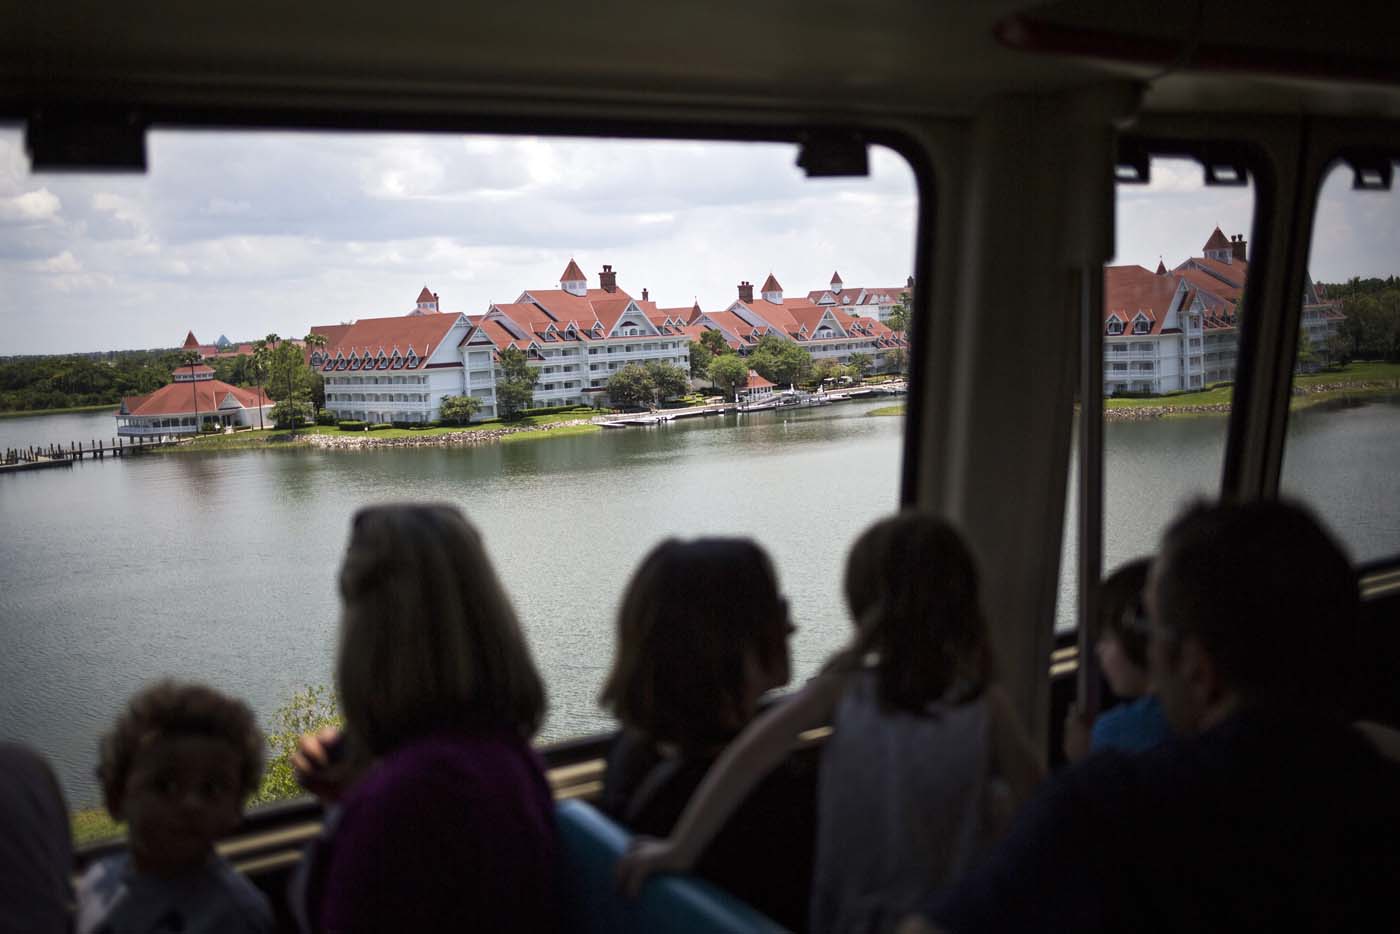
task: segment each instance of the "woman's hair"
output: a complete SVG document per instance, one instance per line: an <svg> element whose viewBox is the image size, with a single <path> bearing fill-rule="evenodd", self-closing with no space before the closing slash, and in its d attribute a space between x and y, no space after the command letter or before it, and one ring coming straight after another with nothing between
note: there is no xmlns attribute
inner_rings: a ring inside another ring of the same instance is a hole
<svg viewBox="0 0 1400 934"><path fill-rule="evenodd" d="M873 652L877 658L878 693L886 707L922 713L929 703L945 697L956 684L966 684L966 696L978 694L992 676L992 659L978 593L978 575L975 563L960 535L950 524L927 513L907 511L882 520L865 531L854 543L847 562L845 585L847 601L859 631L853 646L834 661L835 667L855 667Z"/></svg>
<svg viewBox="0 0 1400 934"><path fill-rule="evenodd" d="M487 557L480 536L456 507L443 504L398 504L364 508L355 515L340 578L343 609L337 680L348 731L377 756L431 730L445 728L507 728L527 738L538 729L545 709L545 692L513 609Z"/></svg>
<svg viewBox="0 0 1400 934"><path fill-rule="evenodd" d="M1111 636L1119 642L1127 659L1136 667L1144 670L1148 667L1147 650L1149 634L1145 624L1143 594L1151 564L1150 559L1137 559L1121 566L1104 580L1100 588L1099 601L1100 637Z"/></svg>
<svg viewBox="0 0 1400 934"><path fill-rule="evenodd" d="M624 724L658 742L673 742L685 748L702 748L729 740L751 712L744 710L751 655L763 671L773 671L786 660L787 615L770 559L756 543L743 539L702 539L690 542L667 539L646 556L628 584L618 616L617 644L612 669L600 694L600 702Z"/></svg>
<svg viewBox="0 0 1400 934"><path fill-rule="evenodd" d="M265 741L248 704L203 685L162 680L145 687L132 696L111 730L100 740L98 774L109 809L120 807L125 795L127 781L143 750L156 740L184 736L208 737L225 741L240 757L238 788L240 801L257 788L264 767Z"/></svg>

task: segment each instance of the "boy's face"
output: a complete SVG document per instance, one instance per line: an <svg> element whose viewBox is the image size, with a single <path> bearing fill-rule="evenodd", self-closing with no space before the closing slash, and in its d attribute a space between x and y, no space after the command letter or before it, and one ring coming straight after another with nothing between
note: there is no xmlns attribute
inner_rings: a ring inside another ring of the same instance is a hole
<svg viewBox="0 0 1400 934"><path fill-rule="evenodd" d="M118 816L129 822L130 849L136 870L158 874L172 874L203 864L216 840L236 828L241 817L240 752L224 739L194 735L155 737L139 751L128 777Z"/></svg>

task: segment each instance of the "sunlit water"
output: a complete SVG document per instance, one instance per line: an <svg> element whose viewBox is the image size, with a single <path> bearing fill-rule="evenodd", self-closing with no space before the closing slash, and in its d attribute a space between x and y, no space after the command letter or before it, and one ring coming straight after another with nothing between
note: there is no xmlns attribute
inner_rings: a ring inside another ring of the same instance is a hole
<svg viewBox="0 0 1400 934"><path fill-rule="evenodd" d="M95 742L127 695L160 674L198 679L247 698L264 720L303 686L330 682L337 613L335 574L353 510L372 501L409 498L455 501L480 526L499 572L516 603L551 692L546 739L607 729L610 723L595 701L612 653L614 611L628 576L644 552L665 536L754 535L773 553L799 628L794 644L796 671L809 674L849 633L839 591L845 552L858 531L896 505L903 418L866 417L873 404L858 403L802 412L680 422L668 426L468 448L331 452L304 450L142 456L0 478L0 736L33 744L53 760L75 805L95 803ZM1313 485L1322 511L1342 525L1360 559L1400 551L1400 472L1376 466L1400 464L1400 404L1295 415L1288 473L1326 471ZM1162 527L1183 503L1218 486L1226 420L1203 418L1107 426L1107 563L1150 551ZM0 447L110 437L110 414L0 420ZM1059 619L1071 620L1073 574L1062 574Z"/></svg>

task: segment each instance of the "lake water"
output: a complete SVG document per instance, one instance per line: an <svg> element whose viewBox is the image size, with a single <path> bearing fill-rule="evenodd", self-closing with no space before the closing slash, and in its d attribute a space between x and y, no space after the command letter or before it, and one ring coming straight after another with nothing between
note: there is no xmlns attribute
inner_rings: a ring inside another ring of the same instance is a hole
<svg viewBox="0 0 1400 934"><path fill-rule="evenodd" d="M247 698L264 721L299 688L331 682L337 615L335 575L352 513L361 505L386 499L433 499L457 502L482 530L501 577L514 598L549 688L551 707L545 739L609 728L594 699L611 657L616 601L639 558L664 536L753 535L772 551L798 626L793 655L798 675L810 673L849 633L839 589L846 548L861 529L896 506L903 419L866 416L878 403L855 403L792 413L690 420L667 426L467 448L337 452L306 450L158 455L110 460L0 478L0 734L37 746L54 761L74 805L96 803L95 742L127 695L161 674L198 679ZM1400 552L1400 405L1393 401L1338 411L1310 411L1294 416L1287 474L1291 483L1309 485L1322 512L1346 533L1359 558ZM1217 488L1226 426L1223 418L1109 424L1106 435L1106 545L1108 566L1153 549L1160 530L1185 501ZM0 420L0 447L111 437L113 417L100 413ZM1060 620L1072 619L1073 574L1062 575Z"/></svg>

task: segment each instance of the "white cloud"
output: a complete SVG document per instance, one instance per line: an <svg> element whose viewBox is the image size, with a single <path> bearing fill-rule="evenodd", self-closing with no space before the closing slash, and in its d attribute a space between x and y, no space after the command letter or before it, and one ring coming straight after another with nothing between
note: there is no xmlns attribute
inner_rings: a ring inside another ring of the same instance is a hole
<svg viewBox="0 0 1400 934"><path fill-rule="evenodd" d="M42 273L76 273L82 271L82 265L68 250L63 253L32 265L35 270Z"/></svg>
<svg viewBox="0 0 1400 934"><path fill-rule="evenodd" d="M45 187L18 195L0 199L0 221L40 222L58 219L62 206L60 198Z"/></svg>

